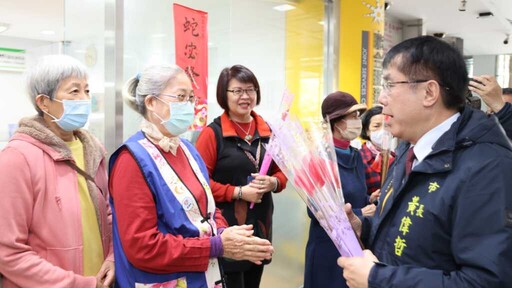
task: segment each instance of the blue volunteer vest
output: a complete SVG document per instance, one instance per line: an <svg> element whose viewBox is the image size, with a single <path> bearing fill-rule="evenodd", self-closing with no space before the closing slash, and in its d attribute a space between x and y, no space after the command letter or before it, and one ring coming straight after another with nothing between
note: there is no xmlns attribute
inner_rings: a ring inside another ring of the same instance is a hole
<svg viewBox="0 0 512 288"><path fill-rule="evenodd" d="M181 181L159 150L139 131L125 142L111 157L109 163L109 171L111 171L122 148L126 147L135 159L153 195L158 215L157 225L160 232L166 234L180 235L184 237L209 237L216 234L217 230L215 222L215 202L209 186L209 180L207 170L202 160L194 147L188 141L181 139L180 146L183 150L194 172L204 188L207 199L207 210L209 217L203 217L193 195ZM211 259L206 272L191 272L160 274L148 273L134 267L127 259L120 241L116 213L114 207L114 199L110 198L113 220L113 234L116 276L116 287L173 287L204 288L221 287L221 276L219 264L217 259Z"/></svg>

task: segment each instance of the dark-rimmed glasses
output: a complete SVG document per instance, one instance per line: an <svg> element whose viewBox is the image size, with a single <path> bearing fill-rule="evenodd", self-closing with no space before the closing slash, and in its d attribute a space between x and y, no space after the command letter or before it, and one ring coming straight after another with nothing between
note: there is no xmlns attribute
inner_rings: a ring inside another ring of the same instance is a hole
<svg viewBox="0 0 512 288"><path fill-rule="evenodd" d="M233 93L235 96L240 97L245 93L249 96L253 96L256 95L257 89L255 88L251 88L245 89L238 88L230 90L229 89L225 91Z"/></svg>

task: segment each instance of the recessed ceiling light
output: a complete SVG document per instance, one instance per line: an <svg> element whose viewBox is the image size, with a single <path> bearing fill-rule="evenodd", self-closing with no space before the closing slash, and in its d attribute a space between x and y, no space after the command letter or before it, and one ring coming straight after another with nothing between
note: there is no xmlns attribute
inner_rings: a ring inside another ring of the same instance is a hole
<svg viewBox="0 0 512 288"><path fill-rule="evenodd" d="M4 32L9 29L10 25L7 23L0 23L0 33Z"/></svg>
<svg viewBox="0 0 512 288"><path fill-rule="evenodd" d="M40 33L44 35L54 35L55 33L55 31L51 30L42 30Z"/></svg>
<svg viewBox="0 0 512 288"><path fill-rule="evenodd" d="M296 9L296 7L288 4L282 4L284 5L279 5L272 8L278 11L282 11L282 12L291 10Z"/></svg>

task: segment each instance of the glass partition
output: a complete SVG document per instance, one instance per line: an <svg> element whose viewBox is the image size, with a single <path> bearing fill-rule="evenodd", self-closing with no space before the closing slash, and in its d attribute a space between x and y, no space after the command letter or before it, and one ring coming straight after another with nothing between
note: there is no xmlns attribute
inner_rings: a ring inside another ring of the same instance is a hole
<svg viewBox="0 0 512 288"><path fill-rule="evenodd" d="M104 40L105 22L105 5L104 0L90 0L86 2L78 0L65 0L64 7L64 40L62 43L63 53L71 56L84 63L87 68L89 75L88 79L92 104L92 110L86 128L91 132L99 139L101 143L105 143L105 56Z"/></svg>
<svg viewBox="0 0 512 288"><path fill-rule="evenodd" d="M56 0L41 2L26 1L5 1L0 8L0 19L9 24L8 29L0 35L0 94L5 95L12 95L11 105L0 105L0 148L4 146L17 125L20 118L36 114L35 109L27 96L25 82L25 71L36 63L37 59L43 56L53 54L67 54L76 58L85 64L89 73L89 81L93 105L93 110L89 123L85 126L103 142L105 133L104 109L103 104L104 86L104 0L91 0L86 2L75 0Z"/></svg>
<svg viewBox="0 0 512 288"><path fill-rule="evenodd" d="M0 149L4 147L16 128L20 118L36 114L35 108L27 95L25 76L26 69L33 65L39 57L50 54L57 54L62 52L62 45L64 21L63 16L64 0L53 0L51 8L41 4L35 4L30 1L3 1L0 5L1 32L0 37L0 94L4 96L4 100L0 106Z"/></svg>

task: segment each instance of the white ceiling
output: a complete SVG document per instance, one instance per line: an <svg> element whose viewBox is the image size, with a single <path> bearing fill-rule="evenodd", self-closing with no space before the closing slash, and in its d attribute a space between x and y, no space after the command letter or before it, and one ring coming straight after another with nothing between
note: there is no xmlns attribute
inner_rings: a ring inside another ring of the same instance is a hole
<svg viewBox="0 0 512 288"><path fill-rule="evenodd" d="M386 13L396 18L403 20L423 19L423 22L427 30L427 34L442 32L449 36L459 37L463 39L464 55L512 54L512 42L507 45L503 44L507 34L512 34L512 25L508 19L512 19L512 0L467 0L466 11L462 12L458 10L461 2L460 0L388 0L392 3ZM487 18L477 18L478 14L482 12L492 12L495 16Z"/></svg>
<svg viewBox="0 0 512 288"><path fill-rule="evenodd" d="M393 4L385 13L402 20L423 19L428 34L443 32L448 36L455 36L464 39L464 54L469 55L500 54L512 54L512 42L505 46L503 42L507 34L512 34L512 6L512 0L467 0L466 11L462 12L458 11L460 0L388 0ZM70 40L70 32L65 37L65 20L76 22L87 22L87 19L80 19L80 15L73 15L73 17L64 18L65 4L72 2L81 2L75 4L87 8L102 2L98 0L67 1L63 0L46 0L42 1L24 0L0 0L0 22L9 23L11 28L0 35L42 41L55 41ZM477 19L478 12L493 12L494 17ZM43 29L56 31L54 35L44 35L40 33ZM90 29L95 21L89 21L88 25L78 25ZM2 45L2 40L0 36L0 48ZM99 13L103 13L102 8ZM102 19L100 15L97 19Z"/></svg>
<svg viewBox="0 0 512 288"><path fill-rule="evenodd" d="M0 36L8 36L36 40L56 42L64 40L64 0L46 0L42 1L24 0L0 0L0 22L11 24L8 30L0 34ZM44 35L40 32L44 30L50 30L55 31L55 35Z"/></svg>

